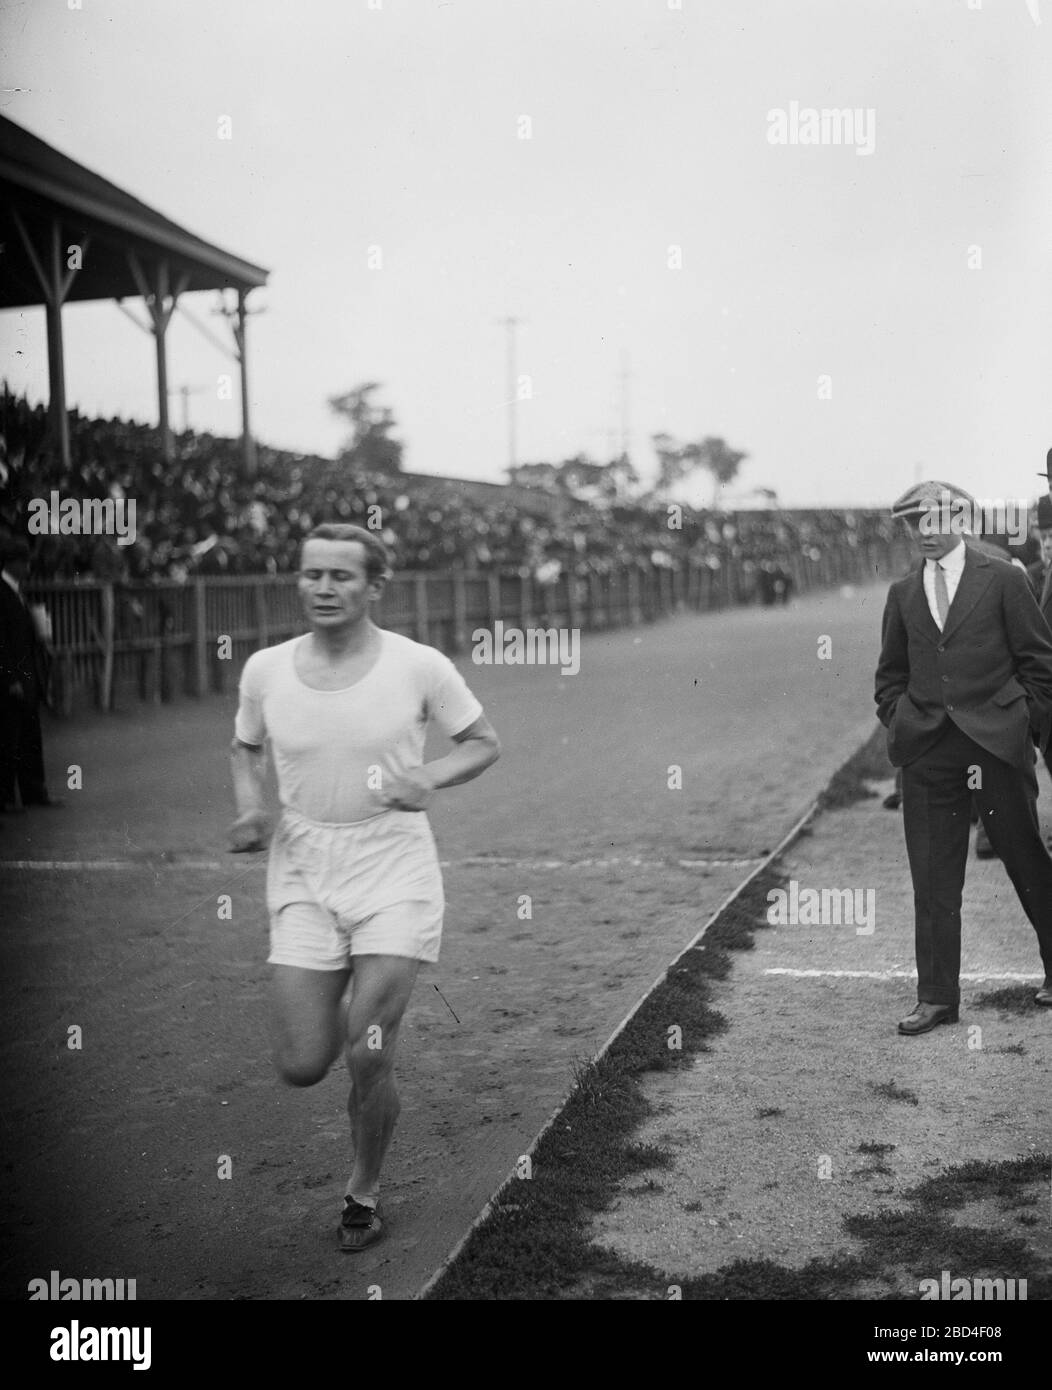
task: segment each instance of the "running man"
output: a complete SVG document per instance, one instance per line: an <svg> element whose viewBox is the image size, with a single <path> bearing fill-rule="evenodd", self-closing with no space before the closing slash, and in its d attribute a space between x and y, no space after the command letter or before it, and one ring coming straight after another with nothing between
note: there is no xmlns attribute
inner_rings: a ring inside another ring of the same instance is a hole
<svg viewBox="0 0 1052 1390"><path fill-rule="evenodd" d="M340 1250L359 1251L374 1243L384 1232L379 1200L381 1170L400 1108L392 1072L399 1029L420 964L438 960L444 908L443 885L426 809L434 791L474 779L500 756L497 736L455 666L437 650L375 626L370 614L388 575L388 553L378 537L353 525L320 525L304 541L298 587L311 632L250 656L242 675L231 763L238 816L230 832L233 853L265 849L270 831L264 804L265 738L270 740L282 810L270 850L266 888L271 946L274 1062L281 1077L292 1086L310 1086L322 1080L343 1048L351 1082L348 1104L354 1159L338 1233ZM456 745L445 756L423 765L424 736L430 720Z"/></svg>

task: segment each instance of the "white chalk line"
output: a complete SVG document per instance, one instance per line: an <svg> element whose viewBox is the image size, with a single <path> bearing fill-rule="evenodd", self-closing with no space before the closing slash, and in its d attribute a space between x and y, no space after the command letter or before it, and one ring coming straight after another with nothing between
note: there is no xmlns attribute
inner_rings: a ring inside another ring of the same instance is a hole
<svg viewBox="0 0 1052 1390"><path fill-rule="evenodd" d="M118 870L135 867L144 868L149 866L142 863L137 864L132 861L30 861L8 860L0 862L0 868L33 871L54 871L73 870L77 871L94 870ZM168 867L193 867L188 865L178 866L173 864Z"/></svg>
<svg viewBox="0 0 1052 1390"><path fill-rule="evenodd" d="M801 969L782 967L773 967L763 970L764 975L779 975L797 978L852 978L882 980L900 979L917 980L917 971L887 970L882 971ZM961 972L959 979L968 982L1003 981L1027 983L1043 979L1042 975L1030 973L990 972Z"/></svg>
<svg viewBox="0 0 1052 1390"><path fill-rule="evenodd" d="M647 860L636 858L602 858L573 861L537 859L508 859L485 856L439 861L441 868L484 868L520 870L603 869L619 867L642 868L738 868L763 863L762 857L735 858ZM163 869L217 871L229 868L232 861L188 859L165 860L4 860L0 861L0 868L33 872L159 870ZM266 866L266 858L260 854L258 867Z"/></svg>

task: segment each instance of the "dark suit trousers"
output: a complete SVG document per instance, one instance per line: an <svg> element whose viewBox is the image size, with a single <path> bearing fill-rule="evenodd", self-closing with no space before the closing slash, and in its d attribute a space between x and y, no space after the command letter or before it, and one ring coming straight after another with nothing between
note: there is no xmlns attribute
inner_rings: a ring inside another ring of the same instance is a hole
<svg viewBox="0 0 1052 1390"><path fill-rule="evenodd" d="M1052 977L1052 859L1041 838L1036 802L1037 785L1034 765L1016 768L995 757L951 724L928 752L903 768L903 822L914 890L918 1001L946 1006L958 1004L961 943L961 909L969 843L970 808L974 796L992 845L1000 857L1037 936L1046 976ZM981 787L969 789L969 767L981 768Z"/></svg>
<svg viewBox="0 0 1052 1390"><path fill-rule="evenodd" d="M0 803L13 803L16 783L19 789L23 803L39 801L47 796L39 706L35 699L19 699L4 695L0 697Z"/></svg>

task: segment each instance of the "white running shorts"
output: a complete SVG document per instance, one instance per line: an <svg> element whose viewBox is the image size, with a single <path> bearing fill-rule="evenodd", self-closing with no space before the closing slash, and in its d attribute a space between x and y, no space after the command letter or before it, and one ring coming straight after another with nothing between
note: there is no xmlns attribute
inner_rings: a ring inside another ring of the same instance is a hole
<svg viewBox="0 0 1052 1390"><path fill-rule="evenodd" d="M426 814L393 810L352 824L322 824L285 807L271 845L267 873L267 905L270 916L270 954L267 962L318 970L348 969L353 955L384 954L436 963L439 956L444 908L444 892L435 843Z"/></svg>

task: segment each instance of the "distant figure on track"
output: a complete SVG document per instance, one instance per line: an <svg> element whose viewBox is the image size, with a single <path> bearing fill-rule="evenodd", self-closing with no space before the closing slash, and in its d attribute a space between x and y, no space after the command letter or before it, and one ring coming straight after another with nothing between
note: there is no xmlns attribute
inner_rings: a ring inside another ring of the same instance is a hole
<svg viewBox="0 0 1052 1390"><path fill-rule="evenodd" d="M434 840L424 811L434 791L474 779L500 756L497 736L453 663L435 649L376 627L369 615L389 573L387 552L378 537L354 525L321 525L304 542L298 586L311 633L251 655L242 673L232 763L238 817L230 831L234 853L264 849L269 832L264 805L264 738L270 738L283 812L269 852L267 891L273 973L274 1061L283 1079L296 1087L316 1084L343 1049L351 1080L348 1108L355 1157L337 1236L341 1250L358 1252L384 1233L379 1198L381 1168L400 1109L392 1071L399 1028L421 963L438 961L445 898ZM426 726L431 720L457 745L444 757L422 765Z"/></svg>
<svg viewBox="0 0 1052 1390"><path fill-rule="evenodd" d="M912 1036L958 1020L962 901L969 839L969 816L973 795L1037 938L1046 976L1035 1002L1052 1006L1052 859L1041 838L1036 807L1037 786L1032 737L1044 749L1052 726L1052 638L1022 570L1008 562L988 557L952 531L952 506L944 498L971 498L946 484L931 481L912 488L893 505L892 514L906 521L922 556L920 567L890 587L884 612L882 648L874 685L879 717L888 729L888 757L902 772L904 830L914 889L918 1005L898 1026L901 1033ZM943 518L929 533L923 518Z"/></svg>

